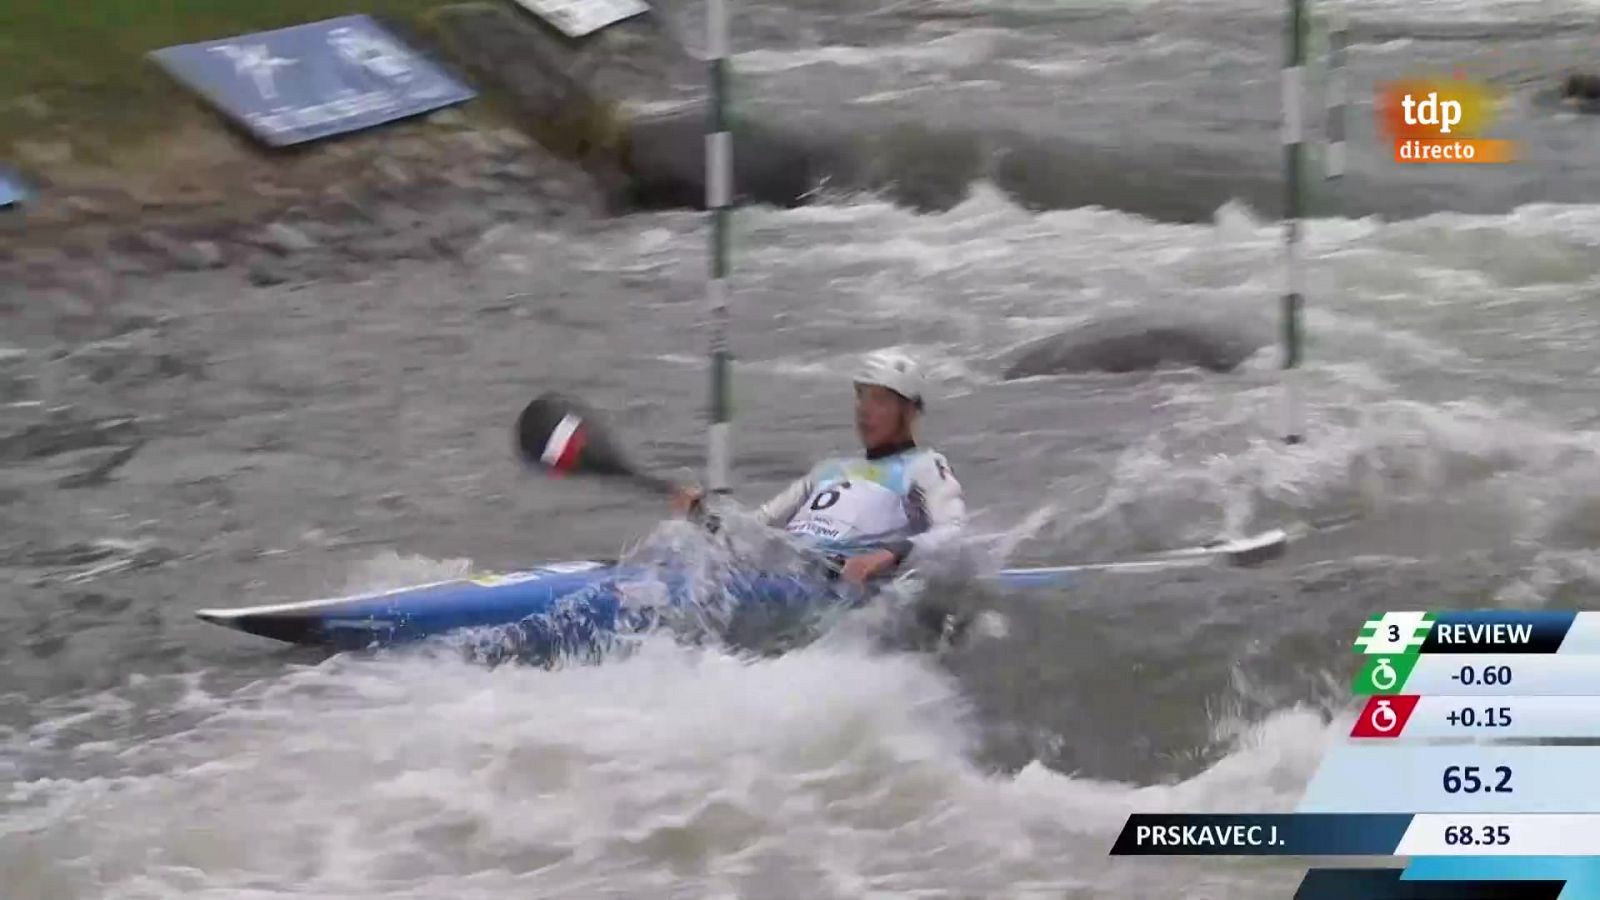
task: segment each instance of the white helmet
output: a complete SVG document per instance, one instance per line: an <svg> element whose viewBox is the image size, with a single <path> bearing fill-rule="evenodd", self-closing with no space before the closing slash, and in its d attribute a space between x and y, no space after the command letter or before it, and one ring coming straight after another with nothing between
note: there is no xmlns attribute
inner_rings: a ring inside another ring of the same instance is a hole
<svg viewBox="0 0 1600 900"><path fill-rule="evenodd" d="M867 355L853 377L854 384L874 385L886 388L914 403L919 411L923 408L924 379L918 364L907 355L893 350L880 350Z"/></svg>

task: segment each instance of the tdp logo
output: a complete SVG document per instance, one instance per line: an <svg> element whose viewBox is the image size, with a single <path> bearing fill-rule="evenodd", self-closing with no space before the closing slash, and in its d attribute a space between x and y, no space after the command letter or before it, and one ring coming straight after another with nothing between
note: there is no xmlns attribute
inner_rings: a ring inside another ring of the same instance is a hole
<svg viewBox="0 0 1600 900"><path fill-rule="evenodd" d="M1514 157L1512 142L1483 137L1494 120L1499 101L1498 91L1458 75L1449 79L1410 78L1380 85L1375 107L1381 131L1394 143L1394 161L1401 163L1490 163L1510 161Z"/></svg>
<svg viewBox="0 0 1600 900"><path fill-rule="evenodd" d="M1403 110L1404 121L1408 125L1427 125L1436 126L1441 134L1449 134L1452 128L1462 122L1463 108L1462 102L1458 100L1440 100L1437 92L1429 92L1425 98L1419 101L1409 93L1403 95L1401 102Z"/></svg>

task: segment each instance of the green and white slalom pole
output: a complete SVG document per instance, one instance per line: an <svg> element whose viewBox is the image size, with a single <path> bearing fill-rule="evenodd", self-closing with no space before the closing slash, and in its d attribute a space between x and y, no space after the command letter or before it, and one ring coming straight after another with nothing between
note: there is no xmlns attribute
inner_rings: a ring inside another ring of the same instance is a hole
<svg viewBox="0 0 1600 900"><path fill-rule="evenodd" d="M1326 122L1325 127L1326 152L1325 159L1325 176L1328 181L1336 183L1345 173L1345 113L1347 89L1344 72L1348 34L1348 26L1340 8L1336 6L1329 11L1328 23L1327 69L1325 87Z"/></svg>
<svg viewBox="0 0 1600 900"><path fill-rule="evenodd" d="M707 38L709 77L709 113L705 147L706 169L706 204L711 217L711 264L707 298L712 324L711 357L711 423L709 432L707 486L710 492L724 494L729 491L729 440L731 409L730 386L730 357L728 346L729 299L726 285L729 217L732 195L732 144L726 117L726 58L729 46L726 0L707 0Z"/></svg>
<svg viewBox="0 0 1600 900"><path fill-rule="evenodd" d="M1290 0L1288 28L1288 52L1282 75L1283 103L1283 134L1286 187L1285 202L1286 291L1283 297L1283 365L1284 441L1294 445L1303 439L1303 415L1297 371L1301 360L1303 289L1303 273L1299 247L1301 218L1303 210L1303 188L1302 184L1304 71L1306 10L1304 0Z"/></svg>

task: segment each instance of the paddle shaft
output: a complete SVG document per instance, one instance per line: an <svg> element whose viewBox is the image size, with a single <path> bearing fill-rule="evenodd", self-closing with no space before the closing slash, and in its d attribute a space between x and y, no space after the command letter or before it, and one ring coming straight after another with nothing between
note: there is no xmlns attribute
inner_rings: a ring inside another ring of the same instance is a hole
<svg viewBox="0 0 1600 900"><path fill-rule="evenodd" d="M663 477L644 472L632 471L625 474L623 478L629 482L638 486L646 491L670 497L680 489L680 485L673 481Z"/></svg>

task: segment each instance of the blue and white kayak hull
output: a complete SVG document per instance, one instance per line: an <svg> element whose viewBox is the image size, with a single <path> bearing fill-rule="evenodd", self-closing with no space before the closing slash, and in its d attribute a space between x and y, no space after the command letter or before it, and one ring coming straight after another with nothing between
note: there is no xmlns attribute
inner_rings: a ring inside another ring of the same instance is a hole
<svg viewBox="0 0 1600 900"><path fill-rule="evenodd" d="M577 644L606 633L626 632L644 626L651 610L624 603L629 583L644 579L664 593L669 605L681 605L689 594L685 578L662 577L662 571L598 561L577 561L549 564L525 571L442 581L352 596L266 606L196 611L200 619L239 631L294 644L352 649L415 641L475 627L519 626L539 643ZM724 587L733 605L804 606L839 599L827 581L798 576L756 574L732 578Z"/></svg>

